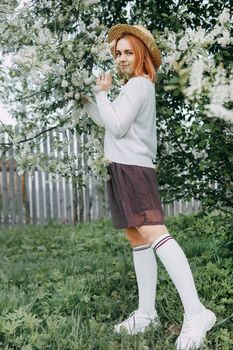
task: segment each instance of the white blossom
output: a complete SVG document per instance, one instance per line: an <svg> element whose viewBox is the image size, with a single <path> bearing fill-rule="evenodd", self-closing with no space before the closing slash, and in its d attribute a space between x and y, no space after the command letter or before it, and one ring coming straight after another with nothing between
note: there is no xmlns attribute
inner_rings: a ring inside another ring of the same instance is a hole
<svg viewBox="0 0 233 350"><path fill-rule="evenodd" d="M213 104L208 104L205 106L206 112L209 117L214 117L226 120L227 121L233 123L233 111L228 109L221 105L212 103Z"/></svg>
<svg viewBox="0 0 233 350"><path fill-rule="evenodd" d="M69 84L67 80L62 80L61 85L63 88L66 88Z"/></svg>
<svg viewBox="0 0 233 350"><path fill-rule="evenodd" d="M98 0L84 0L83 3L84 1L84 5L89 6L96 4L100 1Z"/></svg>
<svg viewBox="0 0 233 350"><path fill-rule="evenodd" d="M179 42L178 46L178 50L183 51L187 49L188 47L188 42L190 41L188 41L186 36L183 36L181 40Z"/></svg>
<svg viewBox="0 0 233 350"><path fill-rule="evenodd" d="M99 26L100 22L98 18L95 18L93 22L90 24L88 28L90 29L88 30L93 29L94 29ZM91 34L92 36L96 34L95 33L90 31L89 36L89 38Z"/></svg>
<svg viewBox="0 0 233 350"><path fill-rule="evenodd" d="M76 92L74 96L75 99L78 100L80 99L80 93Z"/></svg>
<svg viewBox="0 0 233 350"><path fill-rule="evenodd" d="M221 14L220 14L218 19L220 23L225 23L230 21L230 12L229 8L224 8Z"/></svg>
<svg viewBox="0 0 233 350"><path fill-rule="evenodd" d="M38 68L43 75L47 75L52 72L54 68L51 61L49 60L47 60L43 62L42 63L39 67L38 65Z"/></svg>
<svg viewBox="0 0 233 350"><path fill-rule="evenodd" d="M26 47L28 48L21 49L19 52L19 53L12 57L12 61L13 65L14 63L20 65L29 65L27 66L33 65L36 61L37 57L36 48L34 47Z"/></svg>
<svg viewBox="0 0 233 350"><path fill-rule="evenodd" d="M39 31L37 39L38 37L38 43L41 45L51 44L50 43L52 39L52 36L50 31L46 28L43 28L43 31L41 28Z"/></svg>
<svg viewBox="0 0 233 350"><path fill-rule="evenodd" d="M64 95L65 99L72 99L74 95L74 92L72 91L68 91L70 92L66 92Z"/></svg>
<svg viewBox="0 0 233 350"><path fill-rule="evenodd" d="M28 78L30 84L32 84L36 85L40 84L42 79L42 75L40 73L37 69L33 69L33 71L32 69Z"/></svg>
<svg viewBox="0 0 233 350"><path fill-rule="evenodd" d="M111 50L115 45L116 44L116 40L112 40L108 45L109 45L109 49Z"/></svg>
<svg viewBox="0 0 233 350"><path fill-rule="evenodd" d="M166 40L164 43L166 43L166 46L170 52L177 50L177 44L176 46L177 37L176 33L175 33L171 31L165 30L165 34Z"/></svg>
<svg viewBox="0 0 233 350"><path fill-rule="evenodd" d="M226 31L222 31L221 35L223 35L217 39L218 44L219 44L223 47L225 47L228 43L229 45L231 41L232 42L230 35L230 32L225 30Z"/></svg>
<svg viewBox="0 0 233 350"><path fill-rule="evenodd" d="M189 85L186 91L186 95L190 98L192 98L197 95L201 95L200 94L202 90L203 82L204 62L201 58L199 58L194 61L194 62L191 69L190 77L189 81Z"/></svg>
<svg viewBox="0 0 233 350"><path fill-rule="evenodd" d="M233 71L229 77L229 83L228 87L229 97L229 101L233 101Z"/></svg>
<svg viewBox="0 0 233 350"><path fill-rule="evenodd" d="M162 61L162 67L160 68L165 69L165 66L167 66L167 69L170 69L170 67L173 67L176 62L180 59L181 54L182 53L177 50L178 51L172 52L172 53L165 56Z"/></svg>
<svg viewBox="0 0 233 350"><path fill-rule="evenodd" d="M222 104L228 100L229 91L228 93L228 87L226 83L226 73L223 67L222 66L218 66L220 67L217 67L216 73L214 76L214 82L209 91L210 103L218 104Z"/></svg>

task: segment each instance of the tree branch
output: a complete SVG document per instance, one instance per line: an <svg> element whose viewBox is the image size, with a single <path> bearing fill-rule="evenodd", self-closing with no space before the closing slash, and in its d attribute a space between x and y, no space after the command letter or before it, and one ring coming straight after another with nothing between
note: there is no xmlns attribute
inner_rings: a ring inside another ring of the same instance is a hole
<svg viewBox="0 0 233 350"><path fill-rule="evenodd" d="M233 210L228 210L221 207L220 206L220 211L221 211L227 214L231 214L231 216L233 212L231 211Z"/></svg>
<svg viewBox="0 0 233 350"><path fill-rule="evenodd" d="M21 97L14 100L10 100L9 103L17 102L28 98L32 97L36 95L44 94L45 93L49 91L47 90L39 92L37 92L33 93L33 94Z"/></svg>
<svg viewBox="0 0 233 350"><path fill-rule="evenodd" d="M45 133L53 130L60 126L60 124L57 125L48 129L45 129L43 130L39 133L32 137L22 140L17 142L16 144L20 144L34 139ZM12 142L10 143L0 143L1 146L9 146L11 147L15 144Z"/></svg>

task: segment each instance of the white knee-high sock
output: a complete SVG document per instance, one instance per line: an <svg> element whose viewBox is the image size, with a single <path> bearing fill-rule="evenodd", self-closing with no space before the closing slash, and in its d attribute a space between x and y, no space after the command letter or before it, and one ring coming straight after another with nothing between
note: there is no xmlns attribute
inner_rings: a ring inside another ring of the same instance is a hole
<svg viewBox="0 0 233 350"><path fill-rule="evenodd" d="M144 245L137 247L133 248L133 258L135 270L137 280L139 299L139 303L138 310L139 310L151 316L155 315L155 300L157 277L157 264L155 255L152 248L148 245Z"/></svg>
<svg viewBox="0 0 233 350"><path fill-rule="evenodd" d="M185 255L182 249L176 241L168 234L164 234L157 239L152 245L153 250L158 256L166 269L174 284L178 292L182 302L186 315L193 316L197 314L201 311L203 307L198 297L192 273L189 264Z"/></svg>

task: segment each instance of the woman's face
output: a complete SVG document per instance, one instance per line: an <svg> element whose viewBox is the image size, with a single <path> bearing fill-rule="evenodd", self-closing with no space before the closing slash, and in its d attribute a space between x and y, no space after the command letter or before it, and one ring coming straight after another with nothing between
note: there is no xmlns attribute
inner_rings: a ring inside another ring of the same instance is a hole
<svg viewBox="0 0 233 350"><path fill-rule="evenodd" d="M128 78L133 76L134 74L134 70L135 56L133 51L129 43L125 38L121 38L117 43L116 50L116 62L118 66L118 68L122 76Z"/></svg>

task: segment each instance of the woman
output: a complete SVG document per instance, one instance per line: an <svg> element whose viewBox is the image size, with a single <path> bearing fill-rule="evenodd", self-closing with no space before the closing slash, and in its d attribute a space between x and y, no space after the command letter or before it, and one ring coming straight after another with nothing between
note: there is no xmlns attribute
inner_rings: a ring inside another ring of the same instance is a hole
<svg viewBox="0 0 233 350"><path fill-rule="evenodd" d="M125 81L122 91L114 101L110 102L107 95L112 83L110 74L100 74L97 79L95 97L97 105L91 101L85 102L86 110L97 124L105 128L105 137L104 144L105 156L109 161L109 171L108 192L110 209L114 226L119 229L124 228L128 240L132 247L134 264L138 287L139 299L138 308L127 319L115 326L116 333L124 330L130 334L142 332L152 323L158 322L155 304L157 269L155 254L159 257L171 278L180 296L184 309L184 320L181 332L176 341L177 350L186 349L200 348L208 331L212 328L216 320L215 314L203 306L198 297L190 267L183 251L179 245L169 233L164 223L164 217L158 192L155 172L153 162L156 151L155 98L154 84L156 77L156 73L161 63L159 50L151 33L144 26L137 25L117 24L110 29L108 35L108 42L113 44L111 49L121 74Z"/></svg>

